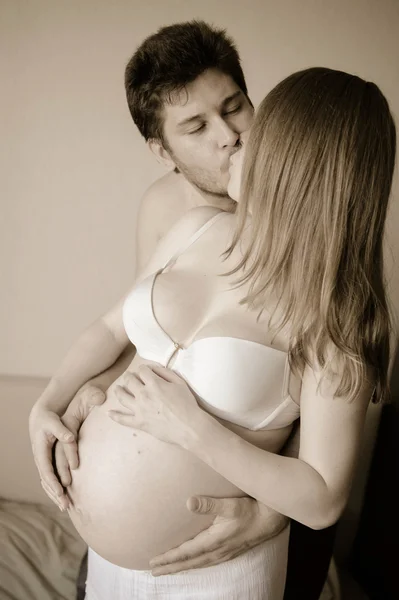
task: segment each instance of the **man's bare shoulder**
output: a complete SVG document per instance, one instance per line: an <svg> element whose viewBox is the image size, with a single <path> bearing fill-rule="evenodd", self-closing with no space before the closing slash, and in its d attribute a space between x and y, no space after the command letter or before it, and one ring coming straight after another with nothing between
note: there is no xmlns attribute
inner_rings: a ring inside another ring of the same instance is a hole
<svg viewBox="0 0 399 600"><path fill-rule="evenodd" d="M171 172L158 179L147 189L142 198L137 221L137 268L139 272L147 262L153 253L157 244L193 206L192 197L192 187L181 174Z"/></svg>
<svg viewBox="0 0 399 600"><path fill-rule="evenodd" d="M182 174L174 171L170 171L159 178L148 188L147 192L150 194L154 191L156 193L160 191L166 193L171 192L174 194L177 192L184 192L186 188L187 181Z"/></svg>
<svg viewBox="0 0 399 600"><path fill-rule="evenodd" d="M174 172L170 172L156 180L145 192L142 198L140 208L140 213L145 214L149 214L152 218L156 215L160 223L168 222L169 226L166 230L184 214L189 209L190 188L188 183L182 175Z"/></svg>

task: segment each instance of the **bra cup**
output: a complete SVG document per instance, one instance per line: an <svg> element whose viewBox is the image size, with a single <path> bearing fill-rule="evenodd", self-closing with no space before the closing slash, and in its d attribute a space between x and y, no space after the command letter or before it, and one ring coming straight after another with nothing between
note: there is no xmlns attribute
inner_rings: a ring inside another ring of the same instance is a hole
<svg viewBox="0 0 399 600"><path fill-rule="evenodd" d="M122 313L125 330L130 340L136 348L138 354L144 359L154 361L166 366L171 357L175 351L175 345L171 339L158 324L154 316L152 306L152 290L157 273L155 273L142 281L138 284L125 300Z"/></svg>
<svg viewBox="0 0 399 600"><path fill-rule="evenodd" d="M285 378L288 360L286 353L248 340L226 337L212 337L195 341L190 347L179 352L172 369L182 376L196 395L200 405L214 415L247 428L254 429L279 428L292 423L299 415L299 407L285 392L286 385Z"/></svg>
<svg viewBox="0 0 399 600"><path fill-rule="evenodd" d="M123 308L123 323L127 334L141 358L159 363L164 366L170 365L172 369L181 375L196 394L198 402L212 414L226 420L251 429L275 429L292 423L299 415L299 407L288 394L290 373L287 353L278 350L253 341L229 337L209 337L194 341L188 348L183 348L170 337L155 317L153 305L153 292L156 279L164 270L173 266L180 254L186 250L225 213L218 213L188 239L182 249L170 258L163 268L139 282L125 300Z"/></svg>
<svg viewBox="0 0 399 600"><path fill-rule="evenodd" d="M299 406L289 397L287 376L288 364L287 354L256 342L230 337L210 337L195 341L187 348L177 349L173 341L158 324L152 312L152 305L148 300L153 284L153 275L139 284L127 298L123 308L123 321L128 336L142 358L167 366L170 360L174 355L174 362L171 368L183 377L194 392L200 405L215 416L253 430L262 429L276 429L291 424L299 415ZM139 315L141 320L133 319L133 315Z"/></svg>

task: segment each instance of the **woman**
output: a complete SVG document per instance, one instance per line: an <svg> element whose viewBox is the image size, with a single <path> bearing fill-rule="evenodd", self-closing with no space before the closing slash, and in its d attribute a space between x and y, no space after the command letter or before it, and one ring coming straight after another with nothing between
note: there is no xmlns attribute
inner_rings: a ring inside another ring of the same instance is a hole
<svg viewBox="0 0 399 600"><path fill-rule="evenodd" d="M395 159L395 128L386 100L375 85L341 72L316 67L294 74L275 87L260 105L247 145L241 183L244 148L232 159L229 193L240 202L236 215L205 207L190 212L160 244L150 264L131 291L80 338L37 403L31 421L45 419L45 411L61 412L81 384L113 363L131 338L138 353L126 373L110 387L105 405L93 410L81 429L79 442L80 468L73 473L71 520L90 547L87 598L268 598L274 600L283 597L288 530L242 555L215 566L154 579L147 571L149 558L191 537L208 525L185 509L185 499L195 494L230 496L248 495L313 528L324 528L339 519L348 496L369 398L381 399L386 394L389 353L389 321L382 274L382 239ZM278 455L301 408L301 446L298 460ZM120 403L128 410L120 415Z"/></svg>

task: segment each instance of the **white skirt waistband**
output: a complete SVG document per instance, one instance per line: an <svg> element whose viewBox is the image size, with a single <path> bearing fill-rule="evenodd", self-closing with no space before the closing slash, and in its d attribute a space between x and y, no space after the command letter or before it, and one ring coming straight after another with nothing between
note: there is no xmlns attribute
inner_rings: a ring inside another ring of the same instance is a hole
<svg viewBox="0 0 399 600"><path fill-rule="evenodd" d="M233 559L215 566L187 571L172 575L153 577L150 571L131 570L116 566L89 549L88 570L85 600L248 600L279 600L283 599L287 563L289 532L289 525L280 534Z"/></svg>

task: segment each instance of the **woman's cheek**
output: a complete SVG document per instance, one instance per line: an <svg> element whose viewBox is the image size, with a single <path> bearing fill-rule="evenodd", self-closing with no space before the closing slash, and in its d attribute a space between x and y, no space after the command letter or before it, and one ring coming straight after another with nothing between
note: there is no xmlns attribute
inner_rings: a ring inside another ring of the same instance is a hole
<svg viewBox="0 0 399 600"><path fill-rule="evenodd" d="M239 201L240 189L240 170L239 165L233 164L230 169L230 180L228 186L228 193L231 198L237 202Z"/></svg>

